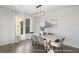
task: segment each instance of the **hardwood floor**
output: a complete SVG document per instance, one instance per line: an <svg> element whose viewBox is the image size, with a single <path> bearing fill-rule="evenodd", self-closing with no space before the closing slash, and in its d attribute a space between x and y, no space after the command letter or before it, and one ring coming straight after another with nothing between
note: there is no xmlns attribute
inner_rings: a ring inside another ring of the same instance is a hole
<svg viewBox="0 0 79 59"><path fill-rule="evenodd" d="M0 53L46 53L46 51L44 51L44 49L42 47L38 49L37 50L36 46L32 46L32 41L30 40L23 40L23 41L13 44L9 44L4 46L0 46Z"/></svg>
<svg viewBox="0 0 79 59"><path fill-rule="evenodd" d="M0 53L46 53L46 51L42 48L44 47L37 48L34 44L32 47L32 42L29 38L28 40L24 40L20 42L12 44L4 45L5 46L0 46ZM75 48L69 46L63 45L63 52L66 53L79 53L79 49ZM56 48L55 52L58 53L58 50Z"/></svg>

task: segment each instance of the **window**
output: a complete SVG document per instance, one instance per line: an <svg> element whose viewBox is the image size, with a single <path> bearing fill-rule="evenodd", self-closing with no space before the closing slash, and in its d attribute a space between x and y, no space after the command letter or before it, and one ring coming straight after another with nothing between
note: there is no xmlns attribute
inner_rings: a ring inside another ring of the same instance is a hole
<svg viewBox="0 0 79 59"><path fill-rule="evenodd" d="M25 33L29 33L30 31L30 19L29 18L25 20Z"/></svg>

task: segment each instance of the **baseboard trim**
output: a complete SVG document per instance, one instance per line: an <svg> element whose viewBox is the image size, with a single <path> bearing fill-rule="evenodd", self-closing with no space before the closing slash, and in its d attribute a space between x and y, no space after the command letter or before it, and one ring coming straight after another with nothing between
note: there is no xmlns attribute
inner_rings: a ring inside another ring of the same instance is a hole
<svg viewBox="0 0 79 59"><path fill-rule="evenodd" d="M1 44L0 46L6 46L4 45L14 44L16 42L9 42L11 43Z"/></svg>
<svg viewBox="0 0 79 59"><path fill-rule="evenodd" d="M64 43L64 45L70 46L74 48L79 49L79 47L71 45L71 44Z"/></svg>

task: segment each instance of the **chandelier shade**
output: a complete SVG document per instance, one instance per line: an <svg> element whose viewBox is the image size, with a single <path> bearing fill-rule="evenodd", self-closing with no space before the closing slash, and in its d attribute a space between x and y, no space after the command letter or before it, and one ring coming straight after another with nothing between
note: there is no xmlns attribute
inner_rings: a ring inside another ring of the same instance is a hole
<svg viewBox="0 0 79 59"><path fill-rule="evenodd" d="M42 11L42 5L38 5L37 7L36 5L36 13L35 11L34 16L44 16L45 15L45 11Z"/></svg>

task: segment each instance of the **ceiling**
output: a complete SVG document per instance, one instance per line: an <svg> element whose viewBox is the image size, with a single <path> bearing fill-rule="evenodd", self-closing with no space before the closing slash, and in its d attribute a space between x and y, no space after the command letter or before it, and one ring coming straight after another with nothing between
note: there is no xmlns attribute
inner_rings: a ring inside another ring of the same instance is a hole
<svg viewBox="0 0 79 59"><path fill-rule="evenodd" d="M16 11L26 14L34 14L36 11L36 5L3 5L3 7L9 8ZM41 8L41 10L46 12L58 10L66 7L69 7L69 5L42 5Z"/></svg>

